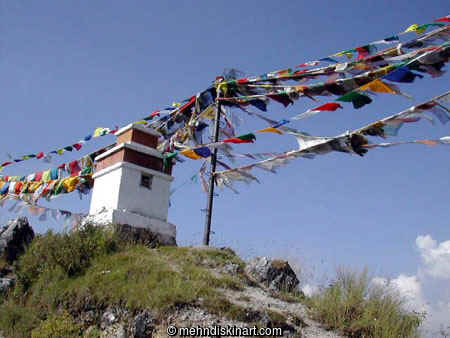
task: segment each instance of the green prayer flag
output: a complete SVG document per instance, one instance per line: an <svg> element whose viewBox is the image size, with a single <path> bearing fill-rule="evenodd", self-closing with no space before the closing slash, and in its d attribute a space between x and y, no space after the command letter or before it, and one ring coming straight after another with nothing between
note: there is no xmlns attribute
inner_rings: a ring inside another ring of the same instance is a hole
<svg viewBox="0 0 450 338"><path fill-rule="evenodd" d="M163 155L163 169L166 169L168 164L168 160L172 159L173 158L179 154L176 152L168 152Z"/></svg>
<svg viewBox="0 0 450 338"><path fill-rule="evenodd" d="M250 133L246 134L238 136L236 137L242 140L255 140L256 138L256 137L253 133Z"/></svg>
<svg viewBox="0 0 450 338"><path fill-rule="evenodd" d="M340 97L336 99L337 101L346 102L352 102L355 109L358 109L362 107L367 104L371 103L372 99L366 95L360 93L355 91L350 91L352 92L347 93Z"/></svg>

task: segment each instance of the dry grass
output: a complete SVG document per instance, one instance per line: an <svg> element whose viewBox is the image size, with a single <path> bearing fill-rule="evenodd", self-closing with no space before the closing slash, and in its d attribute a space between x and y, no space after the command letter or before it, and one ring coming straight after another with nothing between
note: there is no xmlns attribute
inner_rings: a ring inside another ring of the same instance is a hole
<svg viewBox="0 0 450 338"><path fill-rule="evenodd" d="M311 314L313 318L323 323L330 329L335 329L339 330L349 337L380 337L387 338L410 337L419 337L418 328L423 320L423 315L406 311L404 307L404 300L387 288L371 285L367 270L359 273L344 269L339 269L335 280L331 285L312 297L307 302L311 309Z"/></svg>

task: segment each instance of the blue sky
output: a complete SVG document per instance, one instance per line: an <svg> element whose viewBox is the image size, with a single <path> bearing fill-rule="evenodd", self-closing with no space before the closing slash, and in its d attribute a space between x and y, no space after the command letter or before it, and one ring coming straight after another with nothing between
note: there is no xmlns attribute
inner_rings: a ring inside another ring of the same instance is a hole
<svg viewBox="0 0 450 338"><path fill-rule="evenodd" d="M302 2L254 1L237 2L185 1L151 1L40 2L0 1L0 97L3 106L0 160L7 160L7 153L18 155L50 150L75 142L99 127L121 126L143 117L147 113L189 97L207 87L226 68L236 68L248 75L255 75L313 60L398 33L413 23L426 23L448 14L449 7L446 1ZM219 246L230 246L246 257L257 255L289 257L303 266L312 284L324 274L332 276L336 266L343 265L359 269L367 265L375 275L396 278L400 275L415 277L427 302L433 302L439 292L450 305L450 289L442 286L450 275L436 277L426 273L429 263L425 258L424 247L417 244L418 236L429 236L444 253L442 264L450 264L446 249L450 234L448 217L450 182L449 147L407 146L372 150L364 158L334 153L311 160L299 159L280 169L276 175L257 171L261 184L239 185L239 196L230 191L220 191L214 207L212 244ZM369 105L357 111L347 103L344 110L324 113L296 123L295 127L316 136L331 136L359 127L449 90L449 76L433 79L429 76L401 86L403 91L414 96L412 100L382 93ZM203 232L206 198L199 185L187 184L174 193L168 219L178 227L178 241L182 244L200 244ZM450 136L449 125L420 123L403 128L393 141ZM297 146L294 137L262 134L254 145L242 147L242 151L264 152L293 149ZM300 100L286 109L277 103L270 103L268 115L274 119L290 117L316 105L312 101ZM81 201L74 194L43 204L75 211L88 212L89 197ZM34 159L5 169L3 174L20 175L48 168L48 164ZM101 146L115 142L113 135L89 142L84 151L53 159L53 164L69 161ZM200 163L187 161L176 166L174 187L181 184L198 170ZM244 120L238 132L243 133L265 125L236 111ZM37 231L62 228L53 221L43 223L30 216ZM1 223L15 216L3 208L0 212Z"/></svg>

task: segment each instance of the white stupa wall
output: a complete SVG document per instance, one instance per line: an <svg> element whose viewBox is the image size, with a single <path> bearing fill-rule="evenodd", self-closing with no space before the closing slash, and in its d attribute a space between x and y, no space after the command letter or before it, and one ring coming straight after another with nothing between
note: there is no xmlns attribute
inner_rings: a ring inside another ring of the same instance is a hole
<svg viewBox="0 0 450 338"><path fill-rule="evenodd" d="M167 220L168 215L170 188L170 182L174 179L171 177L150 169L143 169L129 163L125 163L122 167L122 177L120 191L120 197L118 205L124 209L141 215L150 216L165 221ZM152 180L151 189L141 186L140 182L142 174L152 176Z"/></svg>
<svg viewBox="0 0 450 338"><path fill-rule="evenodd" d="M112 209L124 210L144 216L166 221L168 216L170 188L170 183L174 178L170 176L150 169L143 168L133 164L125 162L119 162L110 167L104 169L94 175L95 183L95 188L92 195L90 210L90 214L94 214L105 208ZM141 174L152 176L152 180L151 189L141 186Z"/></svg>
<svg viewBox="0 0 450 338"><path fill-rule="evenodd" d="M118 144L97 156L98 169L93 176L94 182L89 213L84 221L100 225L117 224L129 225L133 227L149 229L157 235L161 243L171 245L176 244L176 226L167 222L170 192L170 185L174 178L163 170L159 169L162 163L162 154L151 146L146 145L152 143L145 134L154 135L155 132L144 128L138 125L130 125L123 128L116 133L118 137Z"/></svg>

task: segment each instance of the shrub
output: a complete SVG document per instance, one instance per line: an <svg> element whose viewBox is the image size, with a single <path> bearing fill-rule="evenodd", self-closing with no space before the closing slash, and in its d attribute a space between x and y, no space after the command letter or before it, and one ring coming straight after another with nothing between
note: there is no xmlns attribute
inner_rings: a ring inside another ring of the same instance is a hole
<svg viewBox="0 0 450 338"><path fill-rule="evenodd" d="M93 258L114 252L118 249L119 244L113 233L98 227L88 225L81 230L71 233L55 234L50 231L46 235L36 237L26 250L25 254L21 256L18 262L18 280L24 290L27 290L31 284L39 278L40 274L46 271L50 271L61 270L68 277L72 277L80 274L90 265Z"/></svg>
<svg viewBox="0 0 450 338"><path fill-rule="evenodd" d="M31 336L33 338L37 338L70 337L80 337L82 332L82 326L75 323L72 317L66 312L58 315L53 315L41 323L39 327L33 330Z"/></svg>
<svg viewBox="0 0 450 338"><path fill-rule="evenodd" d="M350 337L415 337L419 335L418 328L423 320L423 315L405 310L405 302L401 297L385 287L371 285L366 269L361 274L349 270L339 269L337 275L336 280L328 287L310 298L308 302L313 318L323 323L330 329L337 329Z"/></svg>

